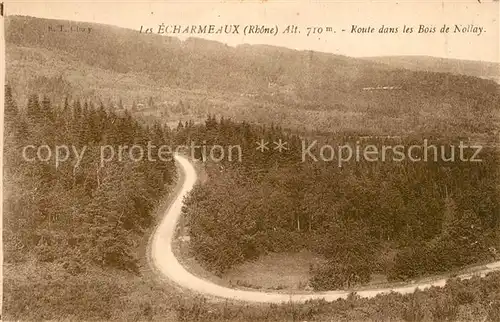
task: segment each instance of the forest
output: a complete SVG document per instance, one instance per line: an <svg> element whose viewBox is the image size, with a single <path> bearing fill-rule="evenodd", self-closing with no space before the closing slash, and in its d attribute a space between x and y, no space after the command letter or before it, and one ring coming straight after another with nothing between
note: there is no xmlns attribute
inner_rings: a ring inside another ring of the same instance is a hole
<svg viewBox="0 0 500 322"><path fill-rule="evenodd" d="M88 266L113 267L137 272L137 259L133 251L142 235L143 231L153 223L152 211L175 178L175 165L171 162L107 162L103 167L99 162L99 145L109 145L154 142L165 142L169 134L168 130L158 124L148 127L133 119L128 112L118 114L102 105L96 106L90 102L62 100L63 104L55 104L43 96L31 95L26 108L18 108L9 86L7 87L5 101L4 172L4 261L11 263L31 261L59 263L70 272L84 272ZM87 147L86 155L80 163L75 162L73 154L68 161L57 165L39 160L25 161L21 152L26 145L67 145L79 148Z"/></svg>
<svg viewBox="0 0 500 322"><path fill-rule="evenodd" d="M144 246L156 223L155 210L168 195L177 176L174 162L107 162L102 168L98 159L98 146L125 144L184 144L192 140L209 144L241 144L244 154L242 163L204 164L209 176L207 184L197 186L186 203L185 212L191 228L194 249L199 259L211 270L221 272L229 267L271 251L277 252L305 248L323 255L328 261L325 266L314 268L313 286L317 289L331 289L364 283L373 270L388 270L394 280L440 271L492 258L490 248L498 245L497 155L493 149L485 149L483 163L421 164L350 163L341 168L319 163L300 163L300 138L276 126L266 127L209 116L203 124L179 123L176 129L136 119L125 109L115 110L112 106L66 97L51 101L43 94L30 94L27 104L19 104L9 86L5 88L5 102L3 235L4 245L4 286L3 317L10 320L66 319L71 320L254 321L296 321L308 319L421 321L424 317L432 321L453 320L460 318L496 320L500 317L499 274L469 281L450 281L444 289L433 289L406 295L390 294L369 300L353 296L333 303L314 301L299 305L289 303L259 307L237 304L210 304L203 298L179 293L169 286L162 287L148 270L144 258ZM73 158L56 167L53 163L23 160L21 150L29 144L88 146L86 157L78 165ZM261 138L272 140L280 138L290 143L290 150L285 153L260 154L253 144ZM380 255L389 249L397 252L385 263ZM337 142L352 140L352 135L336 136ZM314 137L327 141L331 136Z"/></svg>
<svg viewBox="0 0 500 322"><path fill-rule="evenodd" d="M6 17L6 72L3 168L3 320L122 321L452 321L500 321L500 272L465 280L450 279L444 288L433 288L404 295L392 293L369 299L357 297L355 290L382 273L390 281L409 281L423 276L439 274L498 259L500 248L499 169L498 140L500 93L498 84L484 76L498 76L498 64L426 57L376 57L364 59L263 45L228 46L222 43L197 38L181 39L156 35L145 37L132 30L89 22L92 32L84 35L50 32L48 26L61 24L75 27L75 22L22 16ZM270 253L291 253L305 249L325 259L323 263L310 266L310 286L315 290L352 289L346 300L258 305L224 302L217 303L159 280L147 262L148 242L180 179L174 162L118 161L99 162L100 145L190 145L191 141L208 145L242 145L242 162L207 162L202 165L208 179L199 183L185 201L184 214L191 238L190 249L206 270L219 274ZM301 161L301 140L333 145L352 144L359 140L376 146L421 144L423 140L450 148L463 140L482 144L481 162L370 162L347 162L338 168L337 163ZM62 163L23 160L22 151L27 145L72 146L86 154L80 163L73 154ZM265 154L255 149L261 139L270 142L284 140L289 149L281 153L271 148ZM362 90L386 86L397 90Z"/></svg>
<svg viewBox="0 0 500 322"><path fill-rule="evenodd" d="M327 262L311 269L313 274L310 283L316 290L329 290L347 288L366 283L373 273L385 274L391 282L445 272L494 259L499 245L499 237L498 152L494 146L483 146L481 162L445 162L440 159L429 158L427 162L413 162L409 160L398 162L360 160L356 162L348 162L341 167L323 162L301 162L301 137L285 132L278 126L264 127L209 117L205 124L181 129L178 139L205 140L210 144L230 145L238 142L242 145L243 155L242 162L225 162L222 167L209 168L209 182L197 186L186 201L185 214L188 218L193 250L197 258L211 271L221 274L233 266L271 252L292 252L306 249L323 256ZM398 138L375 137L366 139L368 143L379 146L397 143L407 147L420 141L418 134L412 137ZM264 154L254 148L261 138L271 142L281 139L289 143L289 150L282 153L274 150ZM342 144L359 140L353 133L335 133L316 137L319 141ZM458 138L432 138L431 142L448 148L457 144Z"/></svg>

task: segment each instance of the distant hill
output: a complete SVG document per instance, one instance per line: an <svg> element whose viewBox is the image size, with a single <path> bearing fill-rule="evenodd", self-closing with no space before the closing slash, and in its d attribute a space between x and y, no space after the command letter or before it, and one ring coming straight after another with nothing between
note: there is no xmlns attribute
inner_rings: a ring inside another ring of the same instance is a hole
<svg viewBox="0 0 500 322"><path fill-rule="evenodd" d="M369 61L386 64L395 68L403 68L412 70L425 71L441 72L466 75L484 78L493 78L498 79L500 76L500 63L466 60L442 58L427 56L383 56L381 57L370 57L362 58Z"/></svg>
<svg viewBox="0 0 500 322"><path fill-rule="evenodd" d="M14 92L25 98L29 91L69 92L74 96L113 102L122 101L127 108L136 103L146 104L152 97L156 107L171 116L170 103L161 105L161 102L182 102L181 114L186 117L193 113L200 115L208 111L233 118L259 122L275 122L287 127L333 131L348 130L368 132L398 133L426 128L441 132L455 128L461 131L492 131L500 103L499 87L495 82L469 76L405 69L390 63L310 51L301 51L266 45L243 45L232 47L215 41L193 38L182 41L173 37L141 34L137 31L108 25L17 16L6 18L7 80L14 85ZM48 30L58 25L92 27L91 33L59 32ZM450 122L450 118L462 117L463 120Z"/></svg>
<svg viewBox="0 0 500 322"><path fill-rule="evenodd" d="M100 24L81 23L15 16L7 18L7 30L6 39L7 43L28 47L37 47L53 50L60 50L90 65L121 73L135 72L148 73L150 77L163 84L214 89L245 91L267 90L270 80L282 85L288 83L301 83L305 86L319 85L328 78L328 85L333 85L336 81L361 79L366 72L391 69L384 65L336 55L293 50L269 46L239 46L235 48L213 41L191 38L184 42L172 37L141 34L137 31ZM83 25L92 27L92 33L49 32L49 26L59 26ZM304 74L310 74L312 83L307 85L308 78ZM342 82L342 86L350 85Z"/></svg>

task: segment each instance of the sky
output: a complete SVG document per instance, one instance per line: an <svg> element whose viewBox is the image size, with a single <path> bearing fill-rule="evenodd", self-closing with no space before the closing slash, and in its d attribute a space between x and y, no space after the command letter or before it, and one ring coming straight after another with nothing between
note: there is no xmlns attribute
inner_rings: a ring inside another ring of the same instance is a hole
<svg viewBox="0 0 500 322"><path fill-rule="evenodd" d="M220 41L230 45L236 45L245 43L277 45L295 49L328 52L357 57L399 55L424 55L451 58L500 62L499 37L499 19L500 9L498 1L457 0L453 1L358 1L203 1L113 1L44 1L34 0L30 1L7 1L5 11L7 15L26 15L38 17L102 23L138 30L142 27L151 27L156 33L159 24L172 25L212 24L217 25L240 24L240 33L244 26L250 24L257 25L278 26L279 33L275 36L254 34L246 36L242 34L222 35L190 35ZM455 24L484 28L480 35L472 34L453 33ZM404 25L418 29L419 25L437 29L435 33L417 33L405 34L401 32ZM375 27L375 33L350 33L353 25L361 27ZM378 29L383 26L399 28L397 34L378 34ZM282 33L289 24L299 26L300 34ZM308 27L320 27L324 30L322 34L306 35ZM439 29L446 23L450 28L450 33L440 33ZM326 31L327 26L336 33Z"/></svg>

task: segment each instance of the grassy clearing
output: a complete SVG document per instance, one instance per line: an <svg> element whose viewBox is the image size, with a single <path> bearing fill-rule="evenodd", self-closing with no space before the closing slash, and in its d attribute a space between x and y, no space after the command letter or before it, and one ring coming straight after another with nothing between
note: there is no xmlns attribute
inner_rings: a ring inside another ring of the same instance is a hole
<svg viewBox="0 0 500 322"><path fill-rule="evenodd" d="M254 261L244 263L233 268L223 275L223 279L233 285L254 288L266 290L288 290L299 291L308 290L308 286L310 275L310 266L318 264L322 262L321 258L308 251L304 250L303 251L294 253L272 253L262 256Z"/></svg>

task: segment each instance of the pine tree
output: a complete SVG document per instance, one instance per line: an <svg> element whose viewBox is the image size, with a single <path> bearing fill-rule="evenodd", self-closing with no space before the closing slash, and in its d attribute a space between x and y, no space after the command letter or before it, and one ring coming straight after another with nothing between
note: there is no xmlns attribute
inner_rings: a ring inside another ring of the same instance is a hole
<svg viewBox="0 0 500 322"><path fill-rule="evenodd" d="M75 121L80 119L82 115L82 111L81 104L79 100L75 100L73 104L73 118Z"/></svg>
<svg viewBox="0 0 500 322"><path fill-rule="evenodd" d="M70 107L69 100L68 96L66 96L64 102L62 111L62 115L64 118L68 118L70 114Z"/></svg>
<svg viewBox="0 0 500 322"><path fill-rule="evenodd" d="M52 109L52 107L49 98L46 96L44 96L42 101L41 110L42 117L46 120L50 121L54 121L55 117L55 115Z"/></svg>
<svg viewBox="0 0 500 322"><path fill-rule="evenodd" d="M39 118L40 114L40 107L38 97L39 96L35 94L31 94L28 100L27 111L28 116L31 120L35 121Z"/></svg>
<svg viewBox="0 0 500 322"><path fill-rule="evenodd" d="M184 128L184 126L181 120L179 120L177 127L177 132L179 132L183 130Z"/></svg>
<svg viewBox="0 0 500 322"><path fill-rule="evenodd" d="M150 108L154 108L155 107L155 103L154 102L153 97L150 96L149 98L148 105Z"/></svg>
<svg viewBox="0 0 500 322"><path fill-rule="evenodd" d="M82 112L82 116L85 118L86 118L88 114L89 108L88 100L87 102L86 100L83 106Z"/></svg>
<svg viewBox="0 0 500 322"><path fill-rule="evenodd" d="M6 121L13 120L18 114L18 110L17 105L14 100L12 95L12 91L10 86L6 85L5 88L5 108L4 106L5 112L5 117Z"/></svg>
<svg viewBox="0 0 500 322"><path fill-rule="evenodd" d="M183 115L184 113L184 105L182 101L183 100L179 100L177 107L177 109L180 115Z"/></svg>
<svg viewBox="0 0 500 322"><path fill-rule="evenodd" d="M169 109L168 105L165 105L162 112L162 116L165 117L169 117Z"/></svg>

